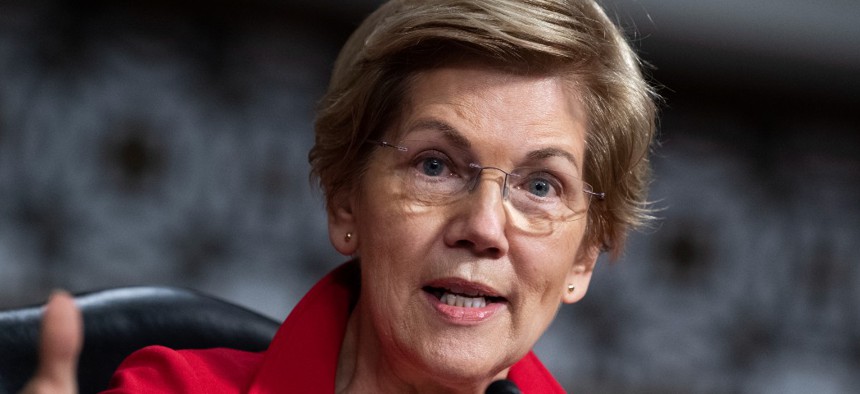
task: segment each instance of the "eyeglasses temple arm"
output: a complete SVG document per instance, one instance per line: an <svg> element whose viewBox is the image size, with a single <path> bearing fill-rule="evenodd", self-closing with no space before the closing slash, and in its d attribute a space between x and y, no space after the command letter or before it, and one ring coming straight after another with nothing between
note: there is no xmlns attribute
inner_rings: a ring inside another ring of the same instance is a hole
<svg viewBox="0 0 860 394"><path fill-rule="evenodd" d="M599 200L604 200L605 198L605 193L603 192L596 192L585 190L584 191L584 192Z"/></svg>

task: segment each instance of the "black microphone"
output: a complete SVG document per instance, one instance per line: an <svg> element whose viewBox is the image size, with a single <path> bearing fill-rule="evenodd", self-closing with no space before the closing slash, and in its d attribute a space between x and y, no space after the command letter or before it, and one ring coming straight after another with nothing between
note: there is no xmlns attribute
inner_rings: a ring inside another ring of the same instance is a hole
<svg viewBox="0 0 860 394"><path fill-rule="evenodd" d="M495 381L488 386L485 392L487 394L522 394L521 390L518 388L516 384L509 380L503 380L505 379Z"/></svg>

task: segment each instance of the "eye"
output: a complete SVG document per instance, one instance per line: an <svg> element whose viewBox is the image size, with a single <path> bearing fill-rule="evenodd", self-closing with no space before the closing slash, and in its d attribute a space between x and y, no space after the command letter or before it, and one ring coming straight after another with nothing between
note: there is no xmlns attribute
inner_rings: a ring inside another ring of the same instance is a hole
<svg viewBox="0 0 860 394"><path fill-rule="evenodd" d="M436 157L428 157L421 159L420 164L421 168L420 169L424 175L434 177L444 175L446 166L445 162L441 159Z"/></svg>
<svg viewBox="0 0 860 394"><path fill-rule="evenodd" d="M548 198L555 197L562 193L559 181L550 173L543 171L529 173L518 182L517 188L524 190L534 196L540 198Z"/></svg>
<svg viewBox="0 0 860 394"><path fill-rule="evenodd" d="M540 197L545 197L551 193L552 187L549 182L543 179L531 179L528 183L528 191L533 194Z"/></svg>
<svg viewBox="0 0 860 394"><path fill-rule="evenodd" d="M446 153L435 149L429 149L421 152L413 157L411 161L413 170L422 176L429 178L449 178L457 176L457 167ZM434 179L434 181L439 181L442 179Z"/></svg>

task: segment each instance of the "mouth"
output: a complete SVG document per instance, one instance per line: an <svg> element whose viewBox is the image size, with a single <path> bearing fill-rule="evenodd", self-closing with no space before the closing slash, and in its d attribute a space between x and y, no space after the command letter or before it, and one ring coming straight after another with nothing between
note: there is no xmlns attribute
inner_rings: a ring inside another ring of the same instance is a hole
<svg viewBox="0 0 860 394"><path fill-rule="evenodd" d="M422 290L436 298L443 304L454 307L471 308L484 308L492 304L502 303L507 302L505 298L497 294L494 290L485 288L482 286L469 283L457 282L449 283L436 283L423 287Z"/></svg>

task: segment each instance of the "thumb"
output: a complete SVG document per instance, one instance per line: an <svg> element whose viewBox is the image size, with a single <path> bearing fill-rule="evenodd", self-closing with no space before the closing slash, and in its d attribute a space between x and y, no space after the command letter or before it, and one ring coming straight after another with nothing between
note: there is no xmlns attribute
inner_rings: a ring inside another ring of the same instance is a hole
<svg viewBox="0 0 860 394"><path fill-rule="evenodd" d="M83 340L83 328L81 312L75 305L72 297L64 291L55 291L46 305L42 321L39 350L39 363L35 375L22 392L29 394L47 393L77 393L76 371L77 363Z"/></svg>

